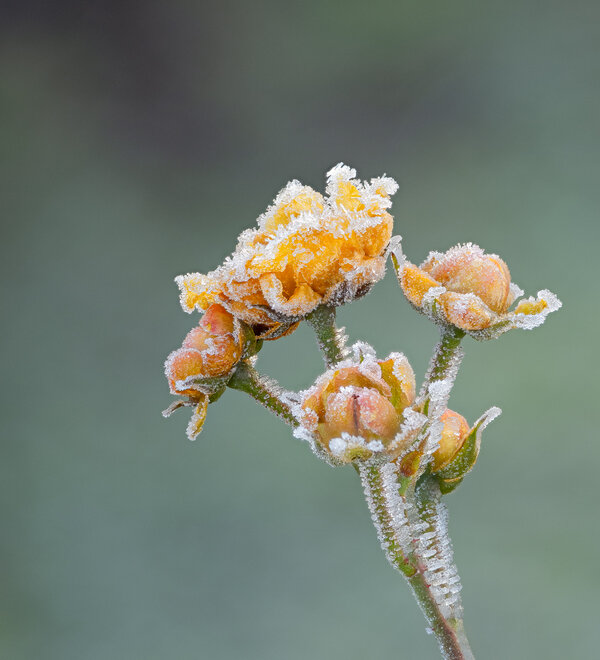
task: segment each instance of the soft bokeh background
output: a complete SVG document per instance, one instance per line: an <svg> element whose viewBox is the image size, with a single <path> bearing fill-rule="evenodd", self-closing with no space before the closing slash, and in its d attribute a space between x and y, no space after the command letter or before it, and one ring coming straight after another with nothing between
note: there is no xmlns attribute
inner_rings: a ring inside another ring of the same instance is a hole
<svg viewBox="0 0 600 660"><path fill-rule="evenodd" d="M478 468L448 501L469 631L476 654L483 659L597 658L598 494L597 370L600 110L600 5L592 0L486 3L471 1L355 2L139 2L124 0L90 3L66 1L3 3L0 12L2 191L2 392L0 656L14 660L196 659L437 658L437 650L402 579L388 566L376 540L353 470L331 470L267 413L235 391L211 407L204 435L194 444L185 439L186 412L164 422L159 413L169 402L161 362L195 321L179 309L174 275L216 267L284 183L294 176L321 189L325 171L340 160L357 167L361 176L393 175L402 185L394 203L396 226L413 261L460 241L474 241L506 258L516 281L531 294L546 286L559 294L566 306L537 331L512 333L488 345L466 341L467 356L451 404L472 420L491 404L500 405L505 414L487 430ZM352 338L370 340L380 353L403 349L421 377L436 337L435 328L408 308L390 274L368 297L339 313ZM290 388L306 387L322 368L311 334L303 327L293 337L266 346L259 365Z"/></svg>

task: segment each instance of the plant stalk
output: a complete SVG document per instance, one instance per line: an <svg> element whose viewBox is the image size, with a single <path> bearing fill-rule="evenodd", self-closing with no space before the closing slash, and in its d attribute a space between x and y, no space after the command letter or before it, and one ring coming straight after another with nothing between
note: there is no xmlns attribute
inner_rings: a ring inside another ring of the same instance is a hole
<svg viewBox="0 0 600 660"><path fill-rule="evenodd" d="M235 373L228 382L228 386L234 389L245 392L269 410L292 426L296 426L298 423L292 412L290 405L282 399L276 383L261 376L257 370L250 364L246 361L241 361L237 367Z"/></svg>
<svg viewBox="0 0 600 660"><path fill-rule="evenodd" d="M461 340L465 336L465 332L453 326L449 326L444 328L441 332L440 340L436 346L428 368L422 389L422 393L427 391L428 386L435 381L442 380L453 375L453 371L457 370L462 358L462 350L460 346Z"/></svg>
<svg viewBox="0 0 600 660"><path fill-rule="evenodd" d="M462 610L458 607L453 611L437 599L430 581L431 571L431 557L423 556L423 548L431 545L429 538L424 543L420 535L433 532L432 522L420 514L423 510L418 503L415 491L411 489L403 496L399 495L396 485L390 491L390 476L394 470L388 466L359 466L358 468L369 509L381 543L391 564L405 576L428 623L439 644L443 657L449 660L475 660L464 630L463 619L455 615Z"/></svg>
<svg viewBox="0 0 600 660"><path fill-rule="evenodd" d="M344 359L345 355L344 339L342 334L337 328L335 324L336 316L336 308L328 305L320 305L306 317L316 334L318 344L328 368L330 368Z"/></svg>

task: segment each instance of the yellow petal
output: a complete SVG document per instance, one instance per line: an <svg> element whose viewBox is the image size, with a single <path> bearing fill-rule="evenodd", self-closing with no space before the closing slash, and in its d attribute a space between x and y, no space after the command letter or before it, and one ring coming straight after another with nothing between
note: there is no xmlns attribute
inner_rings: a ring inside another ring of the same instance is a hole
<svg viewBox="0 0 600 660"><path fill-rule="evenodd" d="M440 286L441 284L419 268L411 264L406 264L403 269L400 276L400 283L403 291L408 300L416 306L421 306L423 298L427 291L431 288Z"/></svg>
<svg viewBox="0 0 600 660"><path fill-rule="evenodd" d="M187 435L190 440L195 440L197 436L201 433L206 417L209 399L208 395L202 395L200 398L188 425L187 430Z"/></svg>
<svg viewBox="0 0 600 660"><path fill-rule="evenodd" d="M196 308L203 310L207 309L215 300L218 294L219 288L218 283L208 276L198 273L189 273L178 277L175 280L180 289L180 302L184 311L191 312Z"/></svg>
<svg viewBox="0 0 600 660"><path fill-rule="evenodd" d="M261 288L266 299L270 306L276 311L287 316L302 316L308 314L318 306L322 299L320 295L311 289L308 284L300 284L290 296L286 298L281 280L274 273L261 275L260 282Z"/></svg>
<svg viewBox="0 0 600 660"><path fill-rule="evenodd" d="M521 314L530 315L537 314L541 312L548 307L547 301L541 299L534 301L521 301L517 306L514 311L515 314Z"/></svg>

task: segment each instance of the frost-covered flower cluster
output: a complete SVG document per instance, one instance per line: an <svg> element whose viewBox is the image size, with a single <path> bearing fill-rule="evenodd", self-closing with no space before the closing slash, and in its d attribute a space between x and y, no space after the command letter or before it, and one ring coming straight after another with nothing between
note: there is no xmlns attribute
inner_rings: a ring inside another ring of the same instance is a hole
<svg viewBox="0 0 600 660"><path fill-rule="evenodd" d="M470 243L460 244L442 253L433 251L418 268L404 257L399 237L392 237L391 196L397 191L397 182L386 176L360 182L354 170L340 163L328 172L325 196L295 180L284 187L253 229L244 230L232 255L209 274L191 273L176 278L184 311L203 313L199 323L167 358L165 370L171 393L180 397L164 412L165 416L184 405L194 408L187 435L193 440L202 430L208 405L230 388L244 391L292 426L296 437L307 441L316 455L332 465L352 464L357 468L378 536L391 564L408 578L446 657L469 657L462 627L461 587L447 530L447 513L441 497L455 489L474 466L480 451L482 431L501 411L493 406L472 424L447 406L463 354L460 342L467 335L479 340L495 338L512 328L534 329L562 305L551 291L542 290L534 297L517 302L523 292L513 283L506 262ZM378 360L374 349L360 340L348 350L345 337L335 324L336 308L365 294L383 277L388 256L392 259L401 290L413 307L439 325L441 336L420 389L408 359L398 351ZM303 392L288 392L255 369L263 341L284 338L304 320L313 326L327 369Z"/></svg>

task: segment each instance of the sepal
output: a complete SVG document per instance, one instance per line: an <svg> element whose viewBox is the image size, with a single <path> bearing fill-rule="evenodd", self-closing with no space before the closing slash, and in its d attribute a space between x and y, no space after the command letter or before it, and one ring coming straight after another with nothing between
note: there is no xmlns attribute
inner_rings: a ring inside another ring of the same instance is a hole
<svg viewBox="0 0 600 660"><path fill-rule="evenodd" d="M501 414L500 408L496 407L492 407L487 411L477 420L468 434L459 450L447 465L433 475L438 481L442 493L446 494L454 490L462 481L467 474L471 471L475 464L479 455L481 443L482 432L488 424Z"/></svg>

